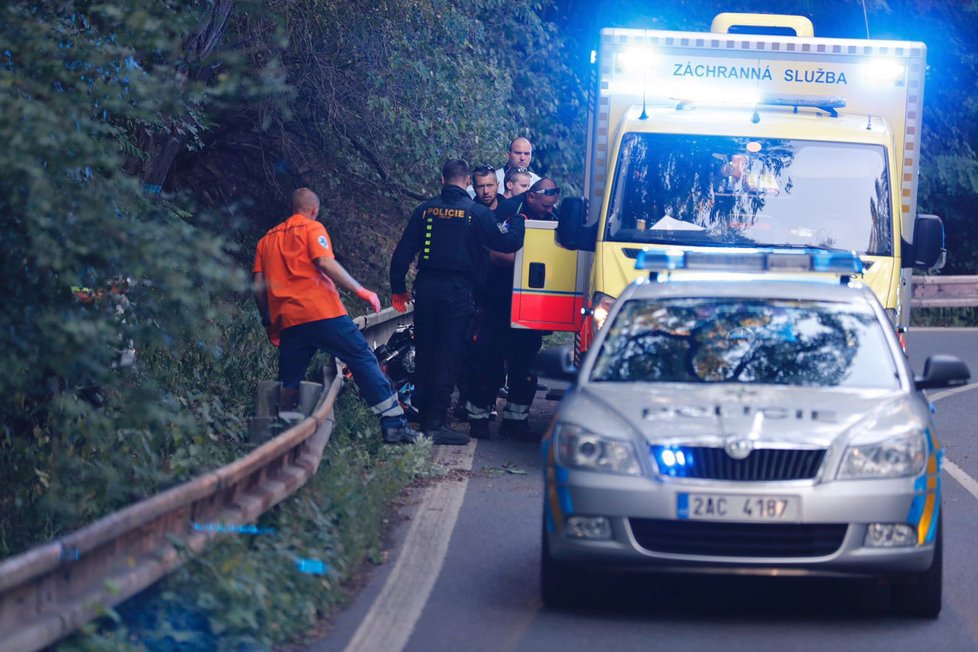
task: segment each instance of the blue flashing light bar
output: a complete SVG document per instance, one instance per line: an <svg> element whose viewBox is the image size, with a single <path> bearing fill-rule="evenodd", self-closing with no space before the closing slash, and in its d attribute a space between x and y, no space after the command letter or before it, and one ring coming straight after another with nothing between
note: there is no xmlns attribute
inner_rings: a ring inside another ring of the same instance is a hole
<svg viewBox="0 0 978 652"><path fill-rule="evenodd" d="M722 248L700 251L673 249L645 249L638 253L635 269L653 272L665 272L677 270L700 271L757 272L815 272L845 275L858 274L864 271L863 263L854 251L814 249L774 249Z"/></svg>

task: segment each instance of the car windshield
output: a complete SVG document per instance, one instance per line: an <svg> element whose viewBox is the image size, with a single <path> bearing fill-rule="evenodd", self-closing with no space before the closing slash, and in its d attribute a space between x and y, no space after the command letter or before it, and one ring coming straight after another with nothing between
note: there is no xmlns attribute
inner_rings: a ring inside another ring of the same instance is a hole
<svg viewBox="0 0 978 652"><path fill-rule="evenodd" d="M609 207L605 239L618 242L738 246L818 247L854 250L861 254L887 256L893 253L893 230L885 149L880 145L700 135L628 133L623 137Z"/></svg>
<svg viewBox="0 0 978 652"><path fill-rule="evenodd" d="M783 300L712 298L628 300L618 312L599 351L589 380L601 382L650 382L725 383L874 388L899 388L898 373L881 325L870 306L850 303Z"/></svg>

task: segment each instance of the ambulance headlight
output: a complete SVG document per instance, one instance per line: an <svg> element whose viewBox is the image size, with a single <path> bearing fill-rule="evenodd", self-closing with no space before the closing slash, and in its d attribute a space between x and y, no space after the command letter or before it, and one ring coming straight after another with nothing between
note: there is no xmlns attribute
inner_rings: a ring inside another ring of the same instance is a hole
<svg viewBox="0 0 978 652"><path fill-rule="evenodd" d="M900 83L904 80L906 70L906 66L894 59L880 58L872 60L865 64L864 69L864 76L868 81Z"/></svg>
<svg viewBox="0 0 978 652"><path fill-rule="evenodd" d="M595 292L591 300L592 312L592 318L593 332L596 333L601 329L605 322L615 301L615 298L599 292Z"/></svg>
<svg viewBox="0 0 978 652"><path fill-rule="evenodd" d="M652 49L645 47L635 47L619 51L615 57L615 62L616 72L627 75L640 77L647 74L653 70L656 59L656 54Z"/></svg>

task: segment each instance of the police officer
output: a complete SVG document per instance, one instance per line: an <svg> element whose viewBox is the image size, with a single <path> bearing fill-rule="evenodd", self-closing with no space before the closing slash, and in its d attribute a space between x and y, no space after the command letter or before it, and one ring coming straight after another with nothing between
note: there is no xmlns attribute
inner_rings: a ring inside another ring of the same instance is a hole
<svg viewBox="0 0 978 652"><path fill-rule="evenodd" d="M530 409L537 387L537 377L529 372L530 362L542 346L543 333L539 330L511 328L510 324L514 255L492 251L490 255L491 265L486 282L479 287L478 296L481 318L470 358L470 376L466 384L468 393L465 406L472 436L483 439L489 436L489 406L494 404L497 392L504 378L508 379L507 402L502 414L500 434L515 437L525 437L531 434L528 421ZM559 189L551 179L543 178L533 184L527 192L499 203L496 212L497 219L504 220L514 213L527 219L540 220L554 220L553 211L559 199Z"/></svg>
<svg viewBox="0 0 978 652"><path fill-rule="evenodd" d="M505 223L497 223L493 213L470 198L466 190L469 179L469 168L464 160L449 160L442 169L443 188L440 195L421 204L414 211L392 256L390 275L393 307L403 313L412 300L407 291L405 279L410 264L418 255L418 273L414 286L416 307L414 316L417 360L416 381L422 430L436 444L465 445L469 439L467 435L447 428L446 415L452 390L455 385L460 362L464 355L465 337L473 312L473 287L485 274L489 249L512 253L522 247L524 232L523 218L517 215Z"/></svg>

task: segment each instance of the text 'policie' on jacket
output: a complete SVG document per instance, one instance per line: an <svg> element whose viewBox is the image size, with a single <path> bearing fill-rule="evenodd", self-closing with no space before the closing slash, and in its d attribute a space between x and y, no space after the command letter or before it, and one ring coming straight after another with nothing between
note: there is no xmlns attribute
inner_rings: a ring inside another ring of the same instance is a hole
<svg viewBox="0 0 978 652"><path fill-rule="evenodd" d="M493 213L485 207L471 199L463 188L450 185L443 187L440 195L419 205L412 214L404 233L392 256L390 279L392 293L399 294L406 292L405 276L414 257L418 255L419 274L457 274L477 284L484 277L488 258L487 249L508 253L516 251L522 247L524 238L524 219L518 215L503 224L498 224Z"/></svg>

